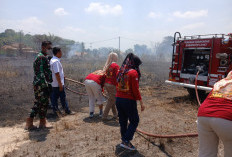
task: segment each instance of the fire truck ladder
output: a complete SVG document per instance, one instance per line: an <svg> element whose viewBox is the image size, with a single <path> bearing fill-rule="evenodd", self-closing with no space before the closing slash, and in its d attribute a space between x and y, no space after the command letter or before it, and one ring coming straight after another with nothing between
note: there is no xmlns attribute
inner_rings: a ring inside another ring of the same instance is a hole
<svg viewBox="0 0 232 157"><path fill-rule="evenodd" d="M173 70L175 62L175 58L177 57L175 57L177 54L175 52L176 44L177 46L176 39L176 35L178 34L179 35L178 39L182 37L181 36L180 32L175 32L174 36L174 40L172 45L173 47L172 60L171 71L171 75L173 75ZM178 58L177 67L176 74L178 74L179 64L179 57L180 53L179 51L178 53ZM179 50L180 52L180 44L179 46Z"/></svg>
<svg viewBox="0 0 232 157"><path fill-rule="evenodd" d="M184 40L187 39L197 39L212 38L223 38L224 40L225 36L229 36L230 35L222 34L207 34L205 35L196 35L188 36L184 36Z"/></svg>

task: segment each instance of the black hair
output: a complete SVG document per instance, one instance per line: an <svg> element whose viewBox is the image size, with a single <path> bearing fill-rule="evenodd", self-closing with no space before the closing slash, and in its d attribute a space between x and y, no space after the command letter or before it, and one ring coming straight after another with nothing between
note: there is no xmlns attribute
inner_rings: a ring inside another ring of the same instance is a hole
<svg viewBox="0 0 232 157"><path fill-rule="evenodd" d="M141 75L139 66L143 63L142 62L138 56L132 53L129 53L126 57L124 61L123 60L123 64L125 64L127 59L129 58L130 62L131 60L131 65L130 65L132 69L136 70L139 76L139 80L141 76Z"/></svg>
<svg viewBox="0 0 232 157"><path fill-rule="evenodd" d="M54 47L53 50L53 54L56 56L58 52L62 51L60 50L62 49L58 47Z"/></svg>
<svg viewBox="0 0 232 157"><path fill-rule="evenodd" d="M134 55L133 61L134 59L134 65L135 67L139 67L142 63L142 62L138 56Z"/></svg>
<svg viewBox="0 0 232 157"><path fill-rule="evenodd" d="M52 42L50 41L43 41L41 46L44 47L46 47L48 45L52 45Z"/></svg>
<svg viewBox="0 0 232 157"><path fill-rule="evenodd" d="M47 41L48 44L51 45L52 45L52 42L51 41Z"/></svg>

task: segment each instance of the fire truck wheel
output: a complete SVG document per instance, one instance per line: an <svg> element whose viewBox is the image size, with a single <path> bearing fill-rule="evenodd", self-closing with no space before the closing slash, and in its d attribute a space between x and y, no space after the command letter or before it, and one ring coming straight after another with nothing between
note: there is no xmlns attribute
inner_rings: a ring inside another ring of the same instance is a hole
<svg viewBox="0 0 232 157"><path fill-rule="evenodd" d="M196 94L195 89L191 88L187 88L187 90L189 94L192 99L196 99ZM207 95L206 92L207 91L202 90L198 90L198 94L200 99L205 99Z"/></svg>

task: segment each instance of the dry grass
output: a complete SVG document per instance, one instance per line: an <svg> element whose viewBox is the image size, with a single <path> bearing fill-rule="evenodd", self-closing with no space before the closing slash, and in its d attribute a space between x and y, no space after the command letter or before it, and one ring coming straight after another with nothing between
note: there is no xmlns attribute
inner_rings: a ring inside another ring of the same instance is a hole
<svg viewBox="0 0 232 157"><path fill-rule="evenodd" d="M75 115L63 117L58 121L52 119L48 119L52 127L50 130L45 130L37 132L29 132L28 135L17 139L10 145L6 148L4 148L5 156L85 156L94 156L98 157L111 156L125 156L125 152L117 153L118 148L114 147L120 142L119 125L115 122L103 122L96 117L92 120L88 119L88 102L87 97L77 95L67 92L67 98L71 109L77 113ZM152 133L163 134L173 134L189 132L196 132L196 122L197 104L191 100L186 91L181 88L176 88L164 85L164 81L168 76L168 71L169 63L163 62L154 62L152 58L143 61L141 68L142 76L140 84L144 102L147 106L146 112L140 114L140 123L139 128ZM19 123L23 128L23 123L33 103L33 93L32 89L33 71L32 67L33 59L15 58L0 58L0 103L3 105L0 105L0 127L13 126ZM149 142L136 133L133 142L138 148L137 156L156 157L168 156L157 146L162 147L168 154L174 157L189 156L197 156L198 143L197 138L173 139L166 140L160 139L150 139L153 143ZM83 81L87 74L103 67L105 61L101 60L62 59L64 70L66 76L76 80ZM75 89L85 92L83 88L79 86L74 86ZM18 144L20 140L29 142L22 145ZM72 86L75 84L67 83L68 85ZM10 148L12 152L8 153Z"/></svg>
<svg viewBox="0 0 232 157"><path fill-rule="evenodd" d="M2 78L7 78L5 79L11 78L18 77L18 73L13 71L1 71L0 74L1 79Z"/></svg>

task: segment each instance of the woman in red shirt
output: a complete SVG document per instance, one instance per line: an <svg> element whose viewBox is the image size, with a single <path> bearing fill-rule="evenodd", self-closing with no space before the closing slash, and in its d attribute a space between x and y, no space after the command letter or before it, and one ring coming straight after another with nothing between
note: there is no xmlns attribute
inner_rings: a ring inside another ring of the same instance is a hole
<svg viewBox="0 0 232 157"><path fill-rule="evenodd" d="M89 104L90 116L88 117L92 118L94 116L95 102L99 107L99 116L102 117L103 111L103 102L105 102L105 99L102 93L103 88L104 84L105 78L104 72L102 70L98 70L94 72L89 74L85 79L84 83L85 83L86 90L89 98Z"/></svg>
<svg viewBox="0 0 232 157"><path fill-rule="evenodd" d="M227 77L221 80L215 84L213 89L206 99L202 104L199 109L198 114L198 123L199 145L199 157L216 157L218 152L218 147L219 139L221 139L223 143L224 147L224 157L232 157L232 72L230 72Z"/></svg>
<svg viewBox="0 0 232 157"><path fill-rule="evenodd" d="M141 61L137 56L132 53L129 53L126 57L123 63L117 76L117 83L116 104L118 112L120 127L121 136L122 142L120 146L130 150L135 150L135 148L130 142L133 138L135 132L139 122L139 117L137 108L137 104L136 100L140 100L141 110L142 112L145 108L145 107L142 100L139 89L139 80L141 75L140 73L139 66L142 62ZM130 123L128 124L128 119Z"/></svg>
<svg viewBox="0 0 232 157"><path fill-rule="evenodd" d="M116 117L117 119L117 115L116 104L115 105L116 99L115 97L116 93L116 76L118 72L119 68L118 64L116 63L118 59L118 57L117 53L111 52L108 57L104 67L103 69L103 73L104 71L106 76L105 81L104 88L105 88L108 94L108 99L107 104L104 110L103 116L103 120L107 120L108 112L109 114L110 109L112 109L112 111L115 119Z"/></svg>

